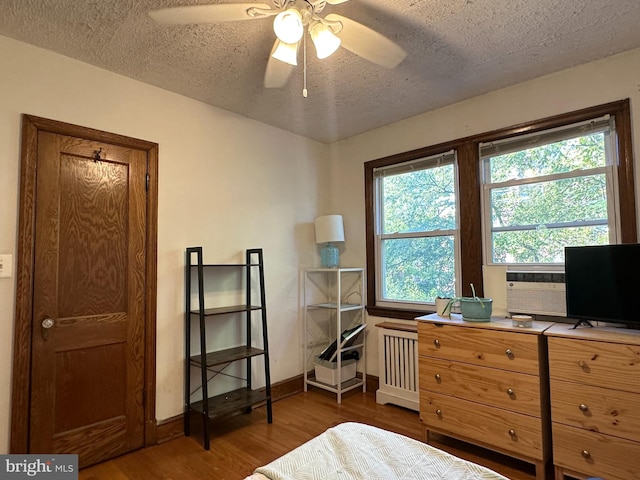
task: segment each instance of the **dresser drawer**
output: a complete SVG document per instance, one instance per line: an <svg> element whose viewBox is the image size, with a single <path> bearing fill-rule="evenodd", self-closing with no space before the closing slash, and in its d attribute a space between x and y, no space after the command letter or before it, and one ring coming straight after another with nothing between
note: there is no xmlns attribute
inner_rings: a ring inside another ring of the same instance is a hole
<svg viewBox="0 0 640 480"><path fill-rule="evenodd" d="M426 424L427 428L476 442L509 451L538 460L543 460L542 434L541 419L463 400L433 393L421 391L420 396L420 418Z"/></svg>
<svg viewBox="0 0 640 480"><path fill-rule="evenodd" d="M538 375L539 371L538 352L538 335L487 329L418 322L418 341L419 354L456 361Z"/></svg>
<svg viewBox="0 0 640 480"><path fill-rule="evenodd" d="M550 377L555 379L573 381L606 388L640 392L640 346L566 338L550 337L548 341L550 373Z"/></svg>
<svg viewBox="0 0 640 480"><path fill-rule="evenodd" d="M607 480L628 480L640 478L640 443L632 442L614 437L554 423L552 425L554 463L572 471L583 472L588 476L601 477Z"/></svg>
<svg viewBox="0 0 640 480"><path fill-rule="evenodd" d="M551 379L551 399L552 421L588 430L630 439L640 442L640 394L626 392L579 384Z"/></svg>
<svg viewBox="0 0 640 480"><path fill-rule="evenodd" d="M424 356L419 358L419 383L421 390L425 390L435 393L443 394L478 402L533 416L541 416L540 395L540 382L539 377L523 373L507 371L463 363L453 362Z"/></svg>

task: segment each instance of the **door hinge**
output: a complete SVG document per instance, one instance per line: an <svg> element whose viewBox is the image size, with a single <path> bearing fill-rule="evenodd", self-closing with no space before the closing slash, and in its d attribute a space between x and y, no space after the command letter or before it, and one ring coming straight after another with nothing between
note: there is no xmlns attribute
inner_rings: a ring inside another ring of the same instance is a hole
<svg viewBox="0 0 640 480"><path fill-rule="evenodd" d="M146 191L149 191L150 177L150 175L148 174L146 174Z"/></svg>

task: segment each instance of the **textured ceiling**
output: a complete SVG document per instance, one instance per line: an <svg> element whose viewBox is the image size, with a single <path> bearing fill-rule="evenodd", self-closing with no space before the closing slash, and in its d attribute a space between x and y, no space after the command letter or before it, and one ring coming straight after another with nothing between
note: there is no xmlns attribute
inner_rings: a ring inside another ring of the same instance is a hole
<svg viewBox="0 0 640 480"><path fill-rule="evenodd" d="M318 60L310 47L307 58L307 99L302 96L303 69L300 62L284 89L264 89L263 84L264 69L274 40L271 20L263 19L218 24L174 26L157 25L146 13L156 8L224 2L209 0L0 0L0 34L50 50L79 60L323 142L332 142L481 94L640 46L640 0L352 0L339 5L327 5L321 16L335 12L375 29L407 50L408 57L392 71L369 62L342 48L326 60Z"/></svg>

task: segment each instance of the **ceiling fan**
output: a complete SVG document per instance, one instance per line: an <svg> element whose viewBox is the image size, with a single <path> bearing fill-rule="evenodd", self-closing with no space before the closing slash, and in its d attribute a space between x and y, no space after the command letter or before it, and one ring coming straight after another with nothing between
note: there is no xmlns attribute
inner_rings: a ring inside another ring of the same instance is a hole
<svg viewBox="0 0 640 480"><path fill-rule="evenodd" d="M337 50L340 46L365 59L386 68L392 68L399 64L407 55L401 47L384 36L366 26L348 18L337 14L329 14L323 17L319 15L327 4L336 5L348 0L272 0L272 5L264 3L227 3L173 7L160 9L149 12L151 18L161 24L199 24L260 19L274 17L273 25L276 37L265 71L264 84L265 88L279 88L285 85L297 63L297 56L300 44L306 45L304 35L306 29L315 47L318 58L326 58Z"/></svg>

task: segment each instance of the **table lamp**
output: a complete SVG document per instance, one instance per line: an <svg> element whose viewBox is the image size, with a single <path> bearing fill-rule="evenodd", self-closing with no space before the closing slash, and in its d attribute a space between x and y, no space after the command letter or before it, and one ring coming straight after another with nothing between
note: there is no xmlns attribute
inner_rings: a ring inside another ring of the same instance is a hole
<svg viewBox="0 0 640 480"><path fill-rule="evenodd" d="M321 252L321 266L324 268L335 268L339 266L339 249L332 243L337 242L341 242L345 240L344 233L343 220L341 215L327 215L315 218L315 229L316 243L323 245Z"/></svg>

